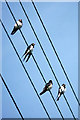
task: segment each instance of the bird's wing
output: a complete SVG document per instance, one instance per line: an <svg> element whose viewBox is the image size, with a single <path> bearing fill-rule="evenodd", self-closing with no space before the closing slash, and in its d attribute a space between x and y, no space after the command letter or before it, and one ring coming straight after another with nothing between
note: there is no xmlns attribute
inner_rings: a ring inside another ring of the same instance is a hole
<svg viewBox="0 0 80 120"><path fill-rule="evenodd" d="M48 87L50 84L48 83L46 83L45 87L44 87L42 92L39 94L41 95L46 92Z"/></svg>
<svg viewBox="0 0 80 120"><path fill-rule="evenodd" d="M27 55L26 53L23 60L24 61L26 59Z"/></svg>
<svg viewBox="0 0 80 120"><path fill-rule="evenodd" d="M47 90L47 89L49 85L49 83L46 83L45 88L44 86L43 90Z"/></svg>
<svg viewBox="0 0 80 120"><path fill-rule="evenodd" d="M58 95L61 91L61 87L59 87L58 91Z"/></svg>
<svg viewBox="0 0 80 120"><path fill-rule="evenodd" d="M44 90L39 94L41 95L45 93L46 91L46 89L42 89Z"/></svg>
<svg viewBox="0 0 80 120"><path fill-rule="evenodd" d="M46 89L47 88L52 84L48 82L46 85Z"/></svg>
<svg viewBox="0 0 80 120"><path fill-rule="evenodd" d="M28 46L25 52L22 56L22 58L25 54L27 57L27 53L30 48L30 46Z"/></svg>
<svg viewBox="0 0 80 120"><path fill-rule="evenodd" d="M29 55L26 61L27 62L32 54L33 53L29 53Z"/></svg>
<svg viewBox="0 0 80 120"><path fill-rule="evenodd" d="M19 28L14 26L13 31L12 29L11 35L15 34L15 33L18 29Z"/></svg>

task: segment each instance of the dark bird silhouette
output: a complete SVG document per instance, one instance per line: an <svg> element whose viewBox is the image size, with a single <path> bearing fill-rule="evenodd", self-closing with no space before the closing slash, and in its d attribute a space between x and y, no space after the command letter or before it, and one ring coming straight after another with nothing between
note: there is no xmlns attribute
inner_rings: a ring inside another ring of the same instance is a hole
<svg viewBox="0 0 80 120"><path fill-rule="evenodd" d="M45 88L44 86L43 91L39 94L41 95L45 93L45 92L50 90L51 89L53 84L51 79L47 84L46 82Z"/></svg>
<svg viewBox="0 0 80 120"><path fill-rule="evenodd" d="M64 95L64 93L66 90L66 85L65 84L61 84L63 85L59 88L57 98L57 102L63 93Z"/></svg>
<svg viewBox="0 0 80 120"><path fill-rule="evenodd" d="M21 28L23 24L22 21L22 19L19 19L15 24L13 29L11 33L11 35L15 34L17 30Z"/></svg>
<svg viewBox="0 0 80 120"><path fill-rule="evenodd" d="M28 46L25 52L22 57L24 56L23 62L25 60L28 55L28 57L26 61L27 62L32 54L33 49L35 44L33 42L32 44Z"/></svg>

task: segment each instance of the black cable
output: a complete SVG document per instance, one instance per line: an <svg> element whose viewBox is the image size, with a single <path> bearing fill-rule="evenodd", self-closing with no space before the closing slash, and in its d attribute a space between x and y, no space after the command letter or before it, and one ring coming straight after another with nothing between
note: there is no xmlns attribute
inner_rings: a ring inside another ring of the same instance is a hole
<svg viewBox="0 0 80 120"><path fill-rule="evenodd" d="M44 50L41 44L35 31L32 25L26 12L20 0L19 1L19 2L25 14L25 16L26 16L32 30L40 46L41 50L42 50L45 57L51 69L51 72L52 70L55 77L56 78L56 76L53 70L50 63ZM56 79L56 80L60 88L60 86L58 80Z"/></svg>
<svg viewBox="0 0 80 120"><path fill-rule="evenodd" d="M49 65L54 76L60 88L60 85L57 78L55 74L49 61L47 57L45 52L44 51L43 47L42 46L36 33L32 25L32 23L31 23L29 18L20 0L19 1L19 2L23 10L28 21L33 32L39 44L41 49L42 49L44 55ZM76 119L72 111L70 106L66 98L65 101L66 99L66 103L68 103L67 106L68 104L69 110L70 110L72 115L75 120L76 120ZM65 98L67 97L63 97Z"/></svg>
<svg viewBox="0 0 80 120"><path fill-rule="evenodd" d="M8 87L4 79L0 73L0 75L1 79L5 86L13 102L18 112L22 119L23 120L24 120L23 116L20 110L19 109L19 108L16 103Z"/></svg>
<svg viewBox="0 0 80 120"><path fill-rule="evenodd" d="M16 53L17 57L18 57L20 62L21 62L22 67L23 67L26 74L27 75L30 82L33 87L35 92L36 92L37 96L39 99L47 115L49 119L50 120L51 120L51 119L42 101L39 95L38 94L38 93L29 75L29 74L26 69L17 51L8 33L4 25L1 20L0 18L0 21L2 25L7 36L10 42Z"/></svg>
<svg viewBox="0 0 80 120"><path fill-rule="evenodd" d="M38 11L34 2L33 1L34 0L30 0L32 1L32 6L33 5L36 12L42 25L47 36L52 47L59 62L64 74L65 74L67 80L70 86L75 97L80 107L80 102L73 88L68 76L62 63L56 50L54 46L50 37L44 24Z"/></svg>
<svg viewBox="0 0 80 120"><path fill-rule="evenodd" d="M32 55L33 59L40 73L40 74L46 84L46 81L43 75L37 62L34 56L33 57L33 53ZM64 118L56 102L54 98L52 93L51 92L50 90L50 94L53 100L54 101L57 108L63 120L64 120ZM9 8L10 11L12 16L13 16L13 18L15 21L16 23L16 20L13 14L11 9L8 4L6 0L5 0L8 8ZM21 30L20 31L20 32L27 46L28 46L28 44ZM18 25L18 24L17 23L17 25Z"/></svg>
<svg viewBox="0 0 80 120"><path fill-rule="evenodd" d="M64 120L64 118L56 102L56 100L55 100L53 95L51 91L49 91L52 98L53 99L56 106L63 120ZM38 65L33 55L33 58L39 71L45 83L46 83L46 81Z"/></svg>
<svg viewBox="0 0 80 120"><path fill-rule="evenodd" d="M73 113L71 109L69 103L68 106L70 108L70 110L72 113L73 116L75 115ZM56 78L55 74L54 74L55 78ZM61 85L58 84L59 86ZM66 102L68 103L67 101ZM5 0L6 1L6 0ZM8 3L7 4L8 4ZM9 8L10 9L10 8ZM24 37L24 36L23 37ZM26 41L25 41L26 42ZM57 79L56 80L57 80ZM57 81L58 82L58 81ZM50 93L51 94L51 93ZM55 99L54 100L55 100ZM67 99L66 99L67 100Z"/></svg>

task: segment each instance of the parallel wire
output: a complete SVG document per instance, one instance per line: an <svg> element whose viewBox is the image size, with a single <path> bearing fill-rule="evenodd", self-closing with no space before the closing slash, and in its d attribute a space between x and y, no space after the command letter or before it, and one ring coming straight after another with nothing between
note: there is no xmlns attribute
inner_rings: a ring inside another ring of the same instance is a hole
<svg viewBox="0 0 80 120"><path fill-rule="evenodd" d="M51 119L48 112L47 111L47 110L42 101L39 95L38 94L37 90L34 85L34 83L33 83L29 74L27 71L27 70L24 65L15 47L6 29L4 25L1 20L0 18L0 21L2 25L7 36L11 44L14 49L16 54L19 59L19 60L21 63L22 67L23 67L25 72L28 77L29 80L31 84L34 89L35 92L41 103L49 119L50 120L51 120Z"/></svg>
<svg viewBox="0 0 80 120"><path fill-rule="evenodd" d="M49 119L51 120L51 119L42 101L39 95L38 94L38 93L29 75L29 74L26 69L17 51L10 37L9 36L9 35L2 22L0 18L0 21L7 35L7 37L8 37L10 42L16 53L20 61L22 66L24 69L24 70L26 73L28 77L30 82L31 82L31 84L33 87L42 105Z"/></svg>
<svg viewBox="0 0 80 120"><path fill-rule="evenodd" d="M23 116L20 110L19 109L19 108L16 103L8 87L4 79L0 73L0 75L1 79L5 86L13 102L18 112L22 119L23 120L24 120Z"/></svg>
<svg viewBox="0 0 80 120"><path fill-rule="evenodd" d="M33 53L32 55L33 59L40 73L40 74L46 84L46 81L43 75L43 73L42 73L40 68L34 56L33 57ZM60 114L63 120L64 120L64 118L59 108L53 95L51 92L52 91L49 91L52 98ZM12 16L13 16L13 18L15 21L16 23L16 20L12 12L12 11L9 6L7 1L5 0L8 8L9 8L10 11ZM28 44L21 30L19 29L22 36L27 46L28 46ZM18 25L18 24L17 23L17 25Z"/></svg>
<svg viewBox="0 0 80 120"><path fill-rule="evenodd" d="M50 67L53 74L57 82L57 83L59 86L60 88L60 85L54 71L53 71L52 67L50 63L44 50L42 46L36 33L32 25L32 23L31 23L29 18L20 0L19 1L19 2L22 8L27 19L34 34L39 44L41 49L42 49L44 55L49 65L49 67ZM68 102L66 97L64 97L67 104L72 115L75 120L76 120L76 119L72 110ZM65 96L65 95L64 94L64 96Z"/></svg>
<svg viewBox="0 0 80 120"><path fill-rule="evenodd" d="M66 101L68 106L72 114L75 119L75 117L68 102L67 99L65 98ZM54 76L56 77L54 73ZM24 38L24 40L26 39ZM60 86L60 84L58 84ZM5 0L6 1L6 0ZM15 19L15 18L14 19ZM21 30L20 30L21 31ZM22 32L21 33L22 33ZM24 36L23 36L24 37ZM25 41L26 42L26 41ZM57 79L56 79L57 80ZM57 81L58 82L58 81Z"/></svg>
<svg viewBox="0 0 80 120"><path fill-rule="evenodd" d="M46 34L51 45L53 49L58 60L63 71L63 73L64 73L69 84L76 99L80 107L80 102L76 94L70 81L68 76L62 63L56 50L54 46L50 37L44 24L38 11L34 2L33 1L34 0L31 0L32 2L32 4L38 16L43 28L44 28L44 30Z"/></svg>

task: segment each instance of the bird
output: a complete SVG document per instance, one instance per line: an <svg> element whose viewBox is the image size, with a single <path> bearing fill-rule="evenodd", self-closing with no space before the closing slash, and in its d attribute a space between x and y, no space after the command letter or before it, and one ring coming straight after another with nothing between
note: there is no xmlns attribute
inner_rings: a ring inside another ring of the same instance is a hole
<svg viewBox="0 0 80 120"><path fill-rule="evenodd" d="M41 93L39 94L41 95L45 93L45 92L50 90L51 89L53 84L52 80L49 80L48 84L47 82Z"/></svg>
<svg viewBox="0 0 80 120"><path fill-rule="evenodd" d="M27 62L32 54L33 49L35 44L33 42L32 44L28 46L25 52L22 57L24 56L23 62L25 60L28 55L28 57L26 61Z"/></svg>
<svg viewBox="0 0 80 120"><path fill-rule="evenodd" d="M57 102L63 93L64 95L64 93L66 90L66 85L65 84L61 84L63 85L59 88L57 98Z"/></svg>
<svg viewBox="0 0 80 120"><path fill-rule="evenodd" d="M11 35L15 34L17 30L21 28L23 24L22 19L19 19L15 24L13 29L11 33Z"/></svg>

